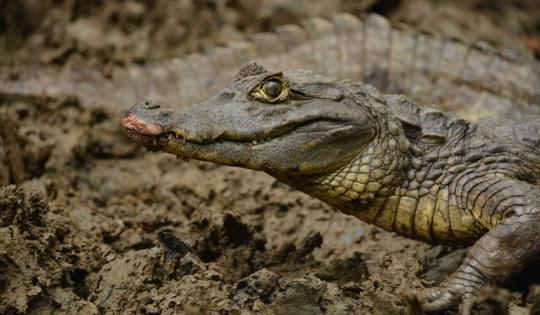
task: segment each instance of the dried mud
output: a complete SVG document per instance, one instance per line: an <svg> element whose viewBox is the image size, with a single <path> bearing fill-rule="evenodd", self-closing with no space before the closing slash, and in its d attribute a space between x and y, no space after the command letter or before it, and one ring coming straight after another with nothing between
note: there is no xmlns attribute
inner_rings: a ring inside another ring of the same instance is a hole
<svg viewBox="0 0 540 315"><path fill-rule="evenodd" d="M52 99L43 95L22 99L0 99L0 314L390 314L418 314L411 292L438 282L458 265L467 251L408 240L366 224L286 186L264 174L193 161L187 163L164 154L148 153L127 139L119 125L119 112L132 104L85 109L73 98ZM424 27L438 14L449 22L437 24L435 31L494 42L502 46L511 43L515 49L526 51L537 38L538 8L521 1L497 2L474 1L434 7L429 1L401 1L397 7L386 1L348 1L288 4L284 1L269 1L265 7L249 1L158 1L154 2L116 1L92 5L79 1L1 3L3 32L1 42L7 56L0 71L12 71L34 62L64 66L98 64L106 68L202 50L227 41L244 39L251 32L271 29L274 25L299 22L300 18L347 11L357 14L370 10ZM486 288L473 306L476 314L519 314L537 313L538 287L528 288L532 279L540 279L531 269L505 288ZM520 25L505 18L498 26L493 17L498 5L503 6L505 16L519 16ZM477 22L477 31L464 32ZM18 21L24 8L29 16Z"/></svg>

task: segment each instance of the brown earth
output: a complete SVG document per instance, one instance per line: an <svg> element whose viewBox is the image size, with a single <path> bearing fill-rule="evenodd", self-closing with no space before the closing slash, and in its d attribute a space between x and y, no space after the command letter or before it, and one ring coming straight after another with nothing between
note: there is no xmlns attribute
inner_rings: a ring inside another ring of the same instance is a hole
<svg viewBox="0 0 540 315"><path fill-rule="evenodd" d="M0 313L5 314L305 314L403 314L416 312L415 303L406 303L404 296L441 279L458 265L466 250L418 243L375 228L291 189L264 174L192 161L186 163L167 155L146 152L126 138L119 125L118 108L85 109L73 98L53 99L38 94L34 98L0 100ZM22 1L0 1L0 71L11 71L36 63L69 66L100 65L106 69L204 50L285 23L297 23L306 16L326 16L342 10L359 15L369 10L428 31L486 41L524 53L539 48L540 6L529 1L453 1L440 6L425 0L395 1L329 1L313 3L306 1L169 1L47 1L28 0ZM476 314L505 314L508 305L514 314L527 314L530 308L538 310L539 287L527 288L540 278L531 267L505 288L485 288L474 308Z"/></svg>

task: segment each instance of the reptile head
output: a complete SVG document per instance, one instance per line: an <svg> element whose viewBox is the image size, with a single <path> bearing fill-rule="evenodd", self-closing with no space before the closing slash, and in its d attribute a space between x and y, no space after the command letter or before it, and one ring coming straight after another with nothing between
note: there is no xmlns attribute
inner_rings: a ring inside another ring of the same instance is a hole
<svg viewBox="0 0 540 315"><path fill-rule="evenodd" d="M332 80L303 70L284 72L269 72L254 63L243 68L229 87L207 101L193 106L167 110L147 102L136 105L124 114L122 123L131 138L151 150L168 152L184 157L264 171L279 178L291 179L327 173L349 163L375 137L376 131L373 110L359 103L351 91L349 83Z"/></svg>

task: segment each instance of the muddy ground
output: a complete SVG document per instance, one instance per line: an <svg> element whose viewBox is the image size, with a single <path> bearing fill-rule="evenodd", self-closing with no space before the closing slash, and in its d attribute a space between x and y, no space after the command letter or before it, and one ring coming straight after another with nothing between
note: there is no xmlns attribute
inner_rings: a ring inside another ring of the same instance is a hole
<svg viewBox="0 0 540 315"><path fill-rule="evenodd" d="M109 105L91 109L82 107L77 99L37 96L26 99L0 98L0 206L0 314L404 314L411 311L402 295L439 281L457 266L467 250L427 245L384 232L291 189L263 174L194 161L186 162L164 154L148 153L127 139L120 128L118 111L133 104ZM431 32L484 41L528 55L540 50L540 5L530 1L456 1L438 5L431 1L327 1L314 3L307 1L114 1L0 1L0 71L12 73L36 63L59 67L97 65L107 69L200 51L287 23L297 23L306 16L325 16L344 11L358 15L373 11ZM512 314L527 314L540 290L529 286L540 279L533 267L504 288L489 288L478 302L478 314L489 314L509 303Z"/></svg>

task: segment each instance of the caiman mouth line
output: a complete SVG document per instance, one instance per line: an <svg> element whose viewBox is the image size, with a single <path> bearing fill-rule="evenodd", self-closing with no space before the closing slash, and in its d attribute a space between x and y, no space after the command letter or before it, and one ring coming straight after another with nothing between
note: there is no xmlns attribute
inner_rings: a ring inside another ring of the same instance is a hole
<svg viewBox="0 0 540 315"><path fill-rule="evenodd" d="M174 141L178 143L185 144L189 143L195 145L209 145L217 143L223 143L228 142L242 144L247 145L252 144L250 145L255 145L263 143L279 137L285 133L269 138L265 138L261 140L255 140L249 141L230 139L222 137L211 140L201 141L199 142L187 140L186 138L181 135L171 131L172 132L166 132L158 136L159 141Z"/></svg>
<svg viewBox="0 0 540 315"><path fill-rule="evenodd" d="M251 140L247 139L233 139L223 135L213 139L204 139L201 141L192 141L174 131L167 131L155 137L157 142L163 143L167 143L167 141L175 141L176 143L187 144L187 143L195 145L210 145L212 144L229 142L244 145L258 145L273 140L302 128L310 126L319 123L343 123L343 120L332 119L324 118L326 119L317 118L300 122L292 123L285 125L270 131L264 137ZM133 132L137 132L134 129ZM142 136L146 137L148 136L144 135Z"/></svg>

